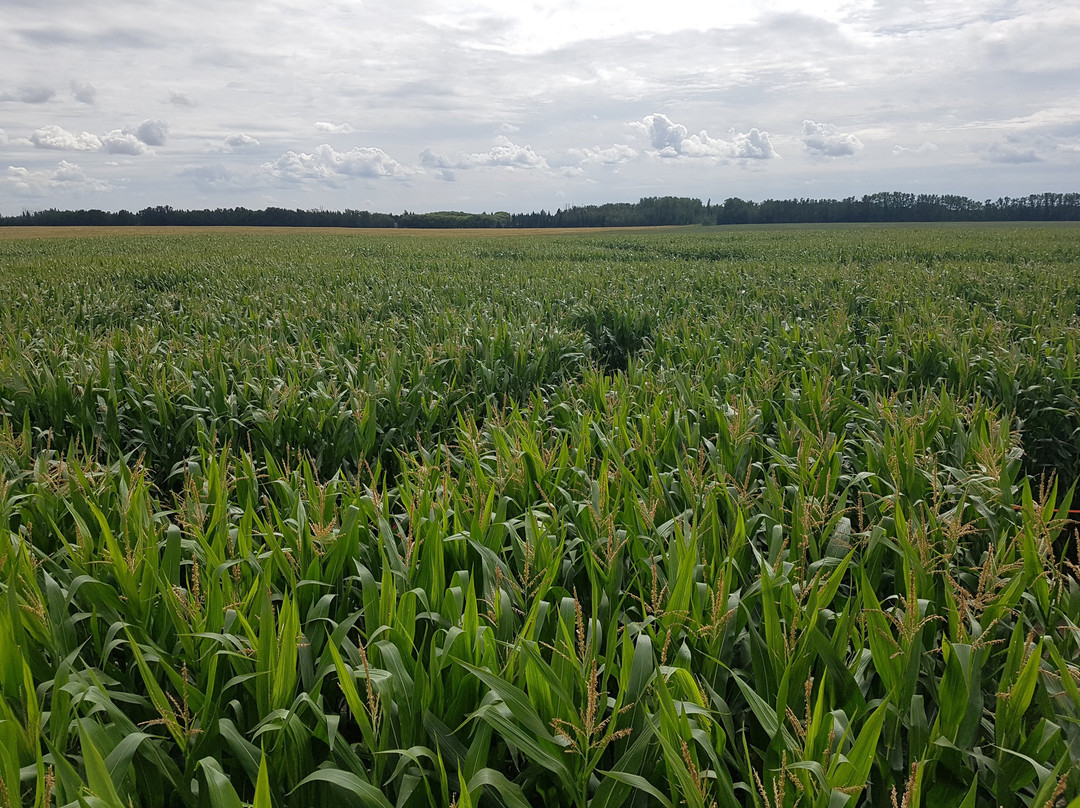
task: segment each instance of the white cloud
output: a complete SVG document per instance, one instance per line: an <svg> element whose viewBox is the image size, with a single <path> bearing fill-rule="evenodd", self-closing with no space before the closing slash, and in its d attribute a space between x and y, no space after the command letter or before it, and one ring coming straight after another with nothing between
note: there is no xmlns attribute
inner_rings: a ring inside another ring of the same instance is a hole
<svg viewBox="0 0 1080 808"><path fill-rule="evenodd" d="M0 145L6 145L8 141L8 138L6 134L3 129L0 129Z"/></svg>
<svg viewBox="0 0 1080 808"><path fill-rule="evenodd" d="M62 160L55 170L32 171L22 166L8 166L6 179L14 188L16 193L22 196L44 196L56 192L64 194L107 191L112 187L108 183L89 176L79 165Z"/></svg>
<svg viewBox="0 0 1080 808"><path fill-rule="evenodd" d="M629 145L621 144L615 144L609 147L594 147L572 150L572 153L579 155L583 163L596 163L610 165L625 163L638 157L638 152Z"/></svg>
<svg viewBox="0 0 1080 808"><path fill-rule="evenodd" d="M528 145L522 146L514 143L504 137L500 136L493 147L486 152L472 153L461 153L453 157L427 149L421 153L420 160L423 167L436 170L486 168L529 169L546 169L548 165L545 159L539 155Z"/></svg>
<svg viewBox="0 0 1080 808"><path fill-rule="evenodd" d="M30 142L37 148L55 150L82 151L95 151L102 148L102 141L96 136L88 132L83 132L77 135L56 125L48 125L35 130L30 137Z"/></svg>
<svg viewBox="0 0 1080 808"><path fill-rule="evenodd" d="M127 130L115 129L100 137L88 132L76 134L56 125L43 126L33 132L28 142L39 149L78 151L96 151L101 150L115 154L140 155L150 151L147 144L160 145L164 143L168 127L164 122L147 120L142 123L134 133Z"/></svg>
<svg viewBox="0 0 1080 808"><path fill-rule="evenodd" d="M70 83L71 92L73 98L81 103L91 105L95 103L97 91L93 84L86 82L80 82L73 79Z"/></svg>
<svg viewBox="0 0 1080 808"><path fill-rule="evenodd" d="M354 131L351 125L347 123L336 124L324 121L317 121L314 125L314 129L320 132L332 134L347 134Z"/></svg>
<svg viewBox="0 0 1080 808"><path fill-rule="evenodd" d="M168 133L168 125L165 121L148 119L143 121L137 128L135 133L137 137L141 142L151 146L163 146L166 141Z"/></svg>
<svg viewBox="0 0 1080 808"><path fill-rule="evenodd" d="M894 155L913 154L921 154L935 152L940 148L936 144L926 141L915 147L908 147L897 144L893 147L892 152Z"/></svg>
<svg viewBox="0 0 1080 808"><path fill-rule="evenodd" d="M124 130L114 129L104 135L101 139L102 147L106 152L116 154L140 155L151 151L135 134Z"/></svg>
<svg viewBox="0 0 1080 808"><path fill-rule="evenodd" d="M472 165L486 167L523 168L547 168L547 162L534 151L530 145L520 146L501 136L495 145L488 152L469 154L469 161Z"/></svg>
<svg viewBox="0 0 1080 808"><path fill-rule="evenodd" d="M813 154L828 157L838 157L854 155L857 151L863 148L863 143L854 135L842 132L835 125L815 122L811 120L804 120L802 131L802 140L807 151Z"/></svg>
<svg viewBox="0 0 1080 808"><path fill-rule="evenodd" d="M452 169L456 167L454 162L447 155L435 152L430 149L426 149L419 154L420 164L423 168L435 172L443 181L452 182L456 180L456 175Z"/></svg>
<svg viewBox="0 0 1080 808"><path fill-rule="evenodd" d="M653 148L661 152L669 151L674 155L680 153L682 143L689 133L685 126L672 122L667 116L659 113L646 116L641 122L635 122L633 126L643 129L649 138Z"/></svg>
<svg viewBox="0 0 1080 808"><path fill-rule="evenodd" d="M435 152L430 149L425 149L420 155L420 163L424 168L433 169L450 169L458 167L450 157L444 154Z"/></svg>
<svg viewBox="0 0 1080 808"><path fill-rule="evenodd" d="M196 106L195 104L187 94L183 92L175 90L170 90L168 100L171 105L182 107L192 107Z"/></svg>
<svg viewBox="0 0 1080 808"><path fill-rule="evenodd" d="M51 100L55 95L55 90L48 86L33 84L20 86L16 97L17 99L25 103L32 104L42 104Z"/></svg>
<svg viewBox="0 0 1080 808"><path fill-rule="evenodd" d="M748 133L736 133L731 141L734 151L733 157L743 159L770 159L779 157L772 145L768 133L752 127Z"/></svg>
<svg viewBox="0 0 1080 808"><path fill-rule="evenodd" d="M260 146L260 141L255 138L244 133L238 133L227 136L224 140L223 151L240 152L252 150Z"/></svg>
<svg viewBox="0 0 1080 808"><path fill-rule="evenodd" d="M110 187L108 183L89 176L79 165L62 160L51 176L51 181L70 186L81 186L87 190L105 190Z"/></svg>
<svg viewBox="0 0 1080 808"><path fill-rule="evenodd" d="M409 171L381 149L369 147L355 147L346 152L340 152L327 144L321 144L311 154L288 151L276 160L262 164L261 168L275 178L293 182L308 179L331 181L344 177L379 178L405 176Z"/></svg>
<svg viewBox="0 0 1080 808"><path fill-rule="evenodd" d="M768 132L753 128L743 134L731 129L731 139L711 138L706 130L690 135L686 126L672 121L663 113L654 113L630 125L647 135L656 154L661 157L711 158L716 159L772 159L780 157L772 145Z"/></svg>

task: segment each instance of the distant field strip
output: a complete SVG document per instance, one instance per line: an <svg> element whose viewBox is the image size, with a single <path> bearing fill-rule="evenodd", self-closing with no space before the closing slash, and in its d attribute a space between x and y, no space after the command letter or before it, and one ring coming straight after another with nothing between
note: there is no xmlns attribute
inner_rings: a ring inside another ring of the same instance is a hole
<svg viewBox="0 0 1080 808"><path fill-rule="evenodd" d="M667 226L640 228L486 228L468 229L445 228L433 229L409 228L368 228L312 227L301 228L248 226L216 226L198 227L176 226L112 226L108 227L88 226L6 226L0 228L0 240L15 239L110 237L139 235L150 236L180 235L203 236L210 234L252 234L309 236L318 234L362 237L391 235L404 237L477 238L509 236L564 235L568 234L617 232L630 233L675 231L701 229Z"/></svg>
<svg viewBox="0 0 1080 808"><path fill-rule="evenodd" d="M1080 469L1080 226L916 226L883 227L441 232L0 228L0 805L212 808L308 806L814 806L1080 806L1080 535L1069 514Z"/></svg>

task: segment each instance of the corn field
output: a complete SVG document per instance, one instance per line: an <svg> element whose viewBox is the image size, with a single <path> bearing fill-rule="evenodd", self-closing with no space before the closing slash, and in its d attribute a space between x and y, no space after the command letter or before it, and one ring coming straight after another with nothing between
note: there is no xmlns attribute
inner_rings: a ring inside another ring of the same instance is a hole
<svg viewBox="0 0 1080 808"><path fill-rule="evenodd" d="M1080 227L943 226L460 236L201 233L0 240L0 805L23 806L258 808L325 805L642 807L1080 806L1080 537L1068 514L1080 461Z"/></svg>

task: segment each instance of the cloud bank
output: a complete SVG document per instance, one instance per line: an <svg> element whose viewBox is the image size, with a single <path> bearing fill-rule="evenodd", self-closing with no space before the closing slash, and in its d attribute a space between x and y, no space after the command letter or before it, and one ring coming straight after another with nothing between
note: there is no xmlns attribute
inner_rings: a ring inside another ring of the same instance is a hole
<svg viewBox="0 0 1080 808"><path fill-rule="evenodd" d="M111 154L118 154L134 156L144 154L150 151L149 147L139 139L135 133L119 129L114 129L102 136L101 141L103 150Z"/></svg>
<svg viewBox="0 0 1080 808"><path fill-rule="evenodd" d="M427 149L420 154L420 163L424 168L440 170L466 170L479 168L530 169L544 169L548 167L547 161L539 155L528 145L522 146L514 143L504 136L500 136L493 147L486 152L460 153L453 157Z"/></svg>
<svg viewBox="0 0 1080 808"><path fill-rule="evenodd" d="M255 150L261 145L259 140L244 133L236 133L225 137L223 143L223 150L231 152L243 152Z"/></svg>
<svg viewBox="0 0 1080 808"><path fill-rule="evenodd" d="M802 141L806 150L811 154L831 158L844 157L854 155L863 148L863 144L858 137L852 134L842 132L835 125L823 123L816 123L812 120L804 120L802 130Z"/></svg>
<svg viewBox="0 0 1080 808"><path fill-rule="evenodd" d="M355 147L345 152L338 151L328 144L322 144L311 153L288 151L276 160L262 164L263 171L276 180L293 183L308 180L336 182L346 178L362 178L371 179L404 177L410 172L380 148L364 147Z"/></svg>
<svg viewBox="0 0 1080 808"><path fill-rule="evenodd" d="M55 169L34 171L20 166L8 166L6 176L7 184L19 195L32 197L43 196L56 192L67 194L80 194L88 192L101 192L111 189L109 183L90 177L79 165L66 161L60 161Z"/></svg>
<svg viewBox="0 0 1080 808"><path fill-rule="evenodd" d="M332 134L348 134L354 131L351 125L347 123L343 123L337 124L324 121L317 121L314 125L314 129L320 132Z"/></svg>
<svg viewBox="0 0 1080 808"><path fill-rule="evenodd" d="M76 134L54 124L39 127L30 136L28 140L35 148L51 150L72 151L102 151L112 154L122 154L134 156L151 152L150 146L161 146L165 144L168 128L164 121L156 120L145 120L133 131L125 129L112 129L100 137L86 131Z"/></svg>
<svg viewBox="0 0 1080 808"><path fill-rule="evenodd" d="M36 148L54 150L81 151L96 151L102 149L102 140L88 131L77 134L68 131L57 125L48 125L35 130L28 139Z"/></svg>
<svg viewBox="0 0 1080 808"><path fill-rule="evenodd" d="M768 132L753 128L743 134L732 129L730 139L712 138L705 129L695 134L690 134L686 126L674 122L662 113L653 113L630 125L647 135L655 154L660 157L710 158L720 160L768 160L780 157L773 146Z"/></svg>

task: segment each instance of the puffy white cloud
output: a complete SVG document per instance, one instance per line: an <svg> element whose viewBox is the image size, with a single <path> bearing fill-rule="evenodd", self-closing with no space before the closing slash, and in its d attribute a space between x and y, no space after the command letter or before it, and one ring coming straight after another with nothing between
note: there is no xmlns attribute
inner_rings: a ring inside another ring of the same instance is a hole
<svg viewBox="0 0 1080 808"><path fill-rule="evenodd" d="M347 123L336 124L324 121L317 121L314 125L314 129L320 132L332 134L347 134L354 131L351 125Z"/></svg>
<svg viewBox="0 0 1080 808"><path fill-rule="evenodd" d="M6 177L7 182L13 186L17 194L24 196L43 196L57 192L66 194L105 191L111 188L108 183L90 176L78 165L62 160L55 170L32 171L22 166L8 166Z"/></svg>
<svg viewBox="0 0 1080 808"><path fill-rule="evenodd" d="M71 92L73 98L81 103L91 105L95 103L97 91L93 84L86 82L80 82L73 79L70 83Z"/></svg>
<svg viewBox="0 0 1080 808"><path fill-rule="evenodd" d="M656 154L661 157L711 158L716 159L774 159L780 156L773 147L768 132L753 128L743 134L731 129L731 139L712 138L705 129L696 134L689 134L687 127L674 122L661 113L654 113L630 125L646 134Z"/></svg>
<svg viewBox="0 0 1080 808"><path fill-rule="evenodd" d="M638 157L638 152L629 145L621 144L615 144L609 147L593 147L571 151L573 153L579 155L583 163L596 163L610 165L625 163Z"/></svg>
<svg viewBox="0 0 1080 808"><path fill-rule="evenodd" d="M30 137L30 142L37 148L55 150L82 151L95 151L102 148L102 141L96 136L88 132L84 132L77 134L70 132L57 125L48 125L35 130Z"/></svg>
<svg viewBox="0 0 1080 808"><path fill-rule="evenodd" d="M740 159L770 159L780 157L772 145L768 133L752 127L749 132L735 134L732 140L732 145L734 152L733 157Z"/></svg>
<svg viewBox="0 0 1080 808"><path fill-rule="evenodd" d="M669 151L674 154L680 154L682 142L687 138L688 131L685 126L672 122L667 116L660 113L645 116L641 122L634 122L634 126L643 129L649 138L653 148L661 152Z"/></svg>
<svg viewBox="0 0 1080 808"><path fill-rule="evenodd" d="M115 128L101 137L102 147L106 152L116 154L140 155L151 150L133 133Z"/></svg>
<svg viewBox="0 0 1080 808"><path fill-rule="evenodd" d="M355 147L345 152L339 152L328 144L321 144L311 154L288 151L276 160L262 164L261 168L276 179L294 182L307 179L334 181L343 177L386 178L403 177L408 173L407 169L382 150L370 147Z"/></svg>
<svg viewBox="0 0 1080 808"><path fill-rule="evenodd" d="M892 152L894 155L913 154L921 154L935 152L939 150L937 144L925 141L918 146L914 147L908 147L897 144L893 147Z"/></svg>
<svg viewBox="0 0 1080 808"><path fill-rule="evenodd" d="M547 164L543 157L537 154L530 145L521 146L514 143L505 138L500 137L498 142L489 151L481 153L475 153L468 155L470 164L485 167L523 168L546 168Z"/></svg>
<svg viewBox="0 0 1080 808"><path fill-rule="evenodd" d="M49 125L41 127L32 133L28 142L37 148L43 149L77 151L96 151L101 150L115 154L138 155L149 152L148 144L163 145L167 131L167 126L163 121L143 121L136 132L119 129L112 130L100 137L89 132L73 133L57 125Z"/></svg>
<svg viewBox="0 0 1080 808"><path fill-rule="evenodd" d="M137 138L143 143L152 146L163 146L166 141L168 133L168 125L165 121L148 119L143 121L137 128L135 133Z"/></svg>
<svg viewBox="0 0 1080 808"><path fill-rule="evenodd" d="M472 153L461 153L453 157L427 149L420 154L420 161L422 166L429 169L445 171L451 169L496 168L519 169L546 169L548 165L545 159L534 151L530 145L521 146L500 135L493 147L486 152Z"/></svg>
<svg viewBox="0 0 1080 808"><path fill-rule="evenodd" d="M854 135L842 132L835 125L823 123L816 123L811 120L804 120L802 131L802 140L807 151L813 154L828 157L852 156L859 150L863 148L862 142Z"/></svg>
<svg viewBox="0 0 1080 808"><path fill-rule="evenodd" d="M51 175L52 182L74 186L81 186L87 190L105 190L111 187L108 183L90 176L78 165L65 161L61 161L56 169Z"/></svg>
<svg viewBox="0 0 1080 808"><path fill-rule="evenodd" d="M248 151L256 148L260 146L260 141L255 138L244 133L237 133L227 136L224 140L223 150L227 151L236 152Z"/></svg>

